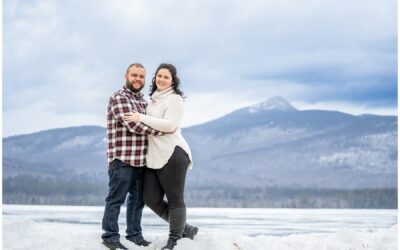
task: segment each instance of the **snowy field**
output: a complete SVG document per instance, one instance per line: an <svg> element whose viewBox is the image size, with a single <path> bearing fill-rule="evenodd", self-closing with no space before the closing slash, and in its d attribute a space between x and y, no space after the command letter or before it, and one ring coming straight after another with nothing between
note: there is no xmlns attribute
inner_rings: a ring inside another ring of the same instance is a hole
<svg viewBox="0 0 400 250"><path fill-rule="evenodd" d="M363 250L367 249L386 250L397 250L397 210L366 210L322 209L235 209L213 208L190 208L188 212L188 222L199 227L200 231L194 241L183 239L179 241L176 250L188 249L193 250L304 250L308 249L325 250ZM106 249L101 243L101 220L103 211L103 207L51 206L35 206L3 205L3 249L87 249ZM152 250L159 249L163 246L167 239L168 230L167 225L149 210L145 209L142 222L145 238L153 242L149 247L139 247L123 239L125 228L125 209L122 209L119 222L122 243L132 250Z"/></svg>

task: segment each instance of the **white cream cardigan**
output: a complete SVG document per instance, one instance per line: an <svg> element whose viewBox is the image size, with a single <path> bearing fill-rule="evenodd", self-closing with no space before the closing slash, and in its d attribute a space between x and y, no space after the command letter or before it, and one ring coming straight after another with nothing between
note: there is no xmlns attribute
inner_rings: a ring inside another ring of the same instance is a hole
<svg viewBox="0 0 400 250"><path fill-rule="evenodd" d="M176 146L180 146L188 155L190 160L189 168L192 168L192 157L190 148L186 141L183 137L181 133L180 125L183 119L184 111L183 99L180 95L174 94L172 87L163 91L155 91L152 96L149 104L146 110L146 115L140 114L139 122L141 122L157 130L164 132L171 132L177 130L171 134L165 134L161 136L148 135L148 150L146 158L147 167L154 169L160 169L168 162Z"/></svg>

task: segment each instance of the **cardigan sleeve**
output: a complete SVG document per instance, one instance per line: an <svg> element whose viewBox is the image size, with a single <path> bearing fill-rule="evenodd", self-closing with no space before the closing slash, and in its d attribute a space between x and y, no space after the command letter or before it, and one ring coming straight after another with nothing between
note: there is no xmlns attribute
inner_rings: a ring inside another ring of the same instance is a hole
<svg viewBox="0 0 400 250"><path fill-rule="evenodd" d="M139 121L157 130L164 132L171 132L179 127L183 119L184 109L183 98L178 95L174 94L169 97L164 114L162 118L158 118L142 114L141 113Z"/></svg>

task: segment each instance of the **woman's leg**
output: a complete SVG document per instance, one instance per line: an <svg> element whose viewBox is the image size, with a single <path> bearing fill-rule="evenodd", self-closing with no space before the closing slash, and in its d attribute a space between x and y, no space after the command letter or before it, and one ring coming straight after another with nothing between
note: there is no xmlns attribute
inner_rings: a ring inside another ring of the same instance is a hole
<svg viewBox="0 0 400 250"><path fill-rule="evenodd" d="M186 152L180 147L176 146L174 151L172 155L166 165L162 168L156 171L157 176L160 184L166 195L168 200L168 209L181 208L186 207L184 200L184 190L187 171L190 160Z"/></svg>
<svg viewBox="0 0 400 250"><path fill-rule="evenodd" d="M170 226L170 232L167 247L171 250L178 240L182 237L186 222L186 208L184 200L184 189L187 170L190 162L188 155L182 148L177 146L167 164L161 169L156 171L160 185L161 185L167 197L168 203L168 214Z"/></svg>
<svg viewBox="0 0 400 250"><path fill-rule="evenodd" d="M157 170L146 168L142 170L144 170L144 200L147 206L151 208L155 213L168 223L169 223L169 216L168 203L164 201L164 196L165 192L158 179ZM198 228L194 226L190 225L186 223L184 228L183 237L186 238L194 239L194 237L198 232Z"/></svg>
<svg viewBox="0 0 400 250"><path fill-rule="evenodd" d="M147 206L151 209L158 215L163 218L164 214L168 214L168 205L163 199L165 193L158 179L156 172L157 170L146 168L144 170L144 180L143 189L144 201Z"/></svg>

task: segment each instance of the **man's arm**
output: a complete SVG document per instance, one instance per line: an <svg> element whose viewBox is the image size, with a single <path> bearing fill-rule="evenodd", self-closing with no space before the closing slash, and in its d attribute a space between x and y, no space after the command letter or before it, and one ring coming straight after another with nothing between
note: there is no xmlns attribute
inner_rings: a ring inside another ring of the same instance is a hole
<svg viewBox="0 0 400 250"><path fill-rule="evenodd" d="M133 111L133 108L128 98L124 96L115 96L117 97L111 99L111 110L115 118L125 126L130 132L138 134L147 135L162 135L162 132L155 130L152 128L144 124L139 122L137 123L124 121L122 118L125 114Z"/></svg>

